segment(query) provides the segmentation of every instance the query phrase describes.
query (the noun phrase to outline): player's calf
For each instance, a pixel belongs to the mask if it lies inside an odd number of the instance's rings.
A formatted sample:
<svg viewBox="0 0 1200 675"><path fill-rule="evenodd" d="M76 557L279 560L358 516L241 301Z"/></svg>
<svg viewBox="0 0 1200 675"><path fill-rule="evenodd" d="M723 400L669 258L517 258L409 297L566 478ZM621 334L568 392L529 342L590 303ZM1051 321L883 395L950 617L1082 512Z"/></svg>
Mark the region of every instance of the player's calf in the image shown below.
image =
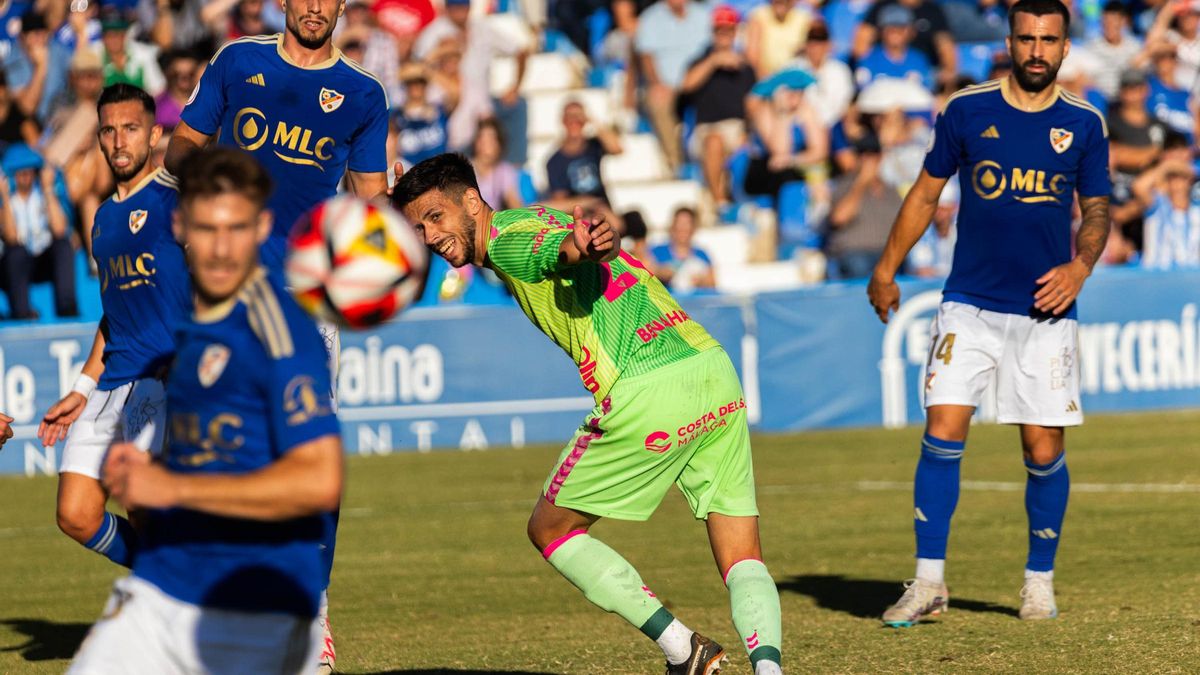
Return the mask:
<svg viewBox="0 0 1200 675"><path fill-rule="evenodd" d="M137 534L127 519L105 510L106 496L98 482L82 474L65 473L60 475L60 483L56 514L57 525L62 532L85 547L108 558L119 565L130 567L137 547Z"/></svg>

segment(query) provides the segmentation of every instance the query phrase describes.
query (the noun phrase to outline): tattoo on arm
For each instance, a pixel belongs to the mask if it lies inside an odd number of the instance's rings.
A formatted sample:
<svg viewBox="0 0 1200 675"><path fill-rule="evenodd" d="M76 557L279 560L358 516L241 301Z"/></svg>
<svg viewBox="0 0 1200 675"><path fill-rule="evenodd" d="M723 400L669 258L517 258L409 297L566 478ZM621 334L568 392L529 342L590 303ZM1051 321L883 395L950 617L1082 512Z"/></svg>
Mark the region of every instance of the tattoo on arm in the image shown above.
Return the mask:
<svg viewBox="0 0 1200 675"><path fill-rule="evenodd" d="M1105 247L1110 225L1109 206L1109 196L1104 196L1080 197L1080 204L1082 215L1082 222L1076 236L1076 246L1077 256L1091 269L1099 259Z"/></svg>

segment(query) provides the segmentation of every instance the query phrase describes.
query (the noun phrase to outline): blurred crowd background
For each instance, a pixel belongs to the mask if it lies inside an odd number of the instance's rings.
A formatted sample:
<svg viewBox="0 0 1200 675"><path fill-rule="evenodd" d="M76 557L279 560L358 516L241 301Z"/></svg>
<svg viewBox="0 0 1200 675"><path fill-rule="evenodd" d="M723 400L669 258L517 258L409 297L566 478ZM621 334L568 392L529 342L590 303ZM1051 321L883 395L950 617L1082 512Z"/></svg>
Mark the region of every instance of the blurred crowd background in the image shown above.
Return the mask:
<svg viewBox="0 0 1200 675"><path fill-rule="evenodd" d="M537 202L569 210L576 203L619 224L627 245L679 294L775 290L869 276L905 192L919 173L935 115L954 91L1008 73L1006 0L733 0L723 3L683 0L347 0L334 45L381 80L390 97L389 156L410 165L442 151L460 151L473 158L484 198L498 210ZM164 135L155 162L210 57L229 39L284 31L282 10L274 0L7 0L0 8L0 176L1 311L6 319L73 317L97 298L89 253L92 217L115 187L96 142L96 100L104 86L127 81L154 94ZM1200 194L1195 181L1200 76L1200 0L1073 0L1070 54L1059 72L1059 85L1086 98L1107 118L1111 147L1113 222L1104 264L1163 269L1200 266ZM958 200L957 180L950 182L930 229L908 258L909 275L945 277L952 263ZM504 291L486 271L449 268L437 260L423 304L506 302ZM44 285L45 310L29 300Z"/></svg>

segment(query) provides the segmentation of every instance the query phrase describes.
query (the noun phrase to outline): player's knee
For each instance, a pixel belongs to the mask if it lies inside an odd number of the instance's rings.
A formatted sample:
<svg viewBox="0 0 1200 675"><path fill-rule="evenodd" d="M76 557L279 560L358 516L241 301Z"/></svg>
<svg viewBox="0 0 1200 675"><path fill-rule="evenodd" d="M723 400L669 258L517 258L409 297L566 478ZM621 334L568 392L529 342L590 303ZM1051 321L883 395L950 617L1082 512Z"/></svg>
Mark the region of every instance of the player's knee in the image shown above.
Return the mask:
<svg viewBox="0 0 1200 675"><path fill-rule="evenodd" d="M1063 448L1052 442L1044 442L1027 446L1024 450L1025 459L1037 465L1045 465L1050 464L1057 460L1063 453Z"/></svg>
<svg viewBox="0 0 1200 675"><path fill-rule="evenodd" d="M94 535L101 525L104 515L102 510L98 512L81 503L59 503L56 512L57 525L63 533L80 543L85 543Z"/></svg>

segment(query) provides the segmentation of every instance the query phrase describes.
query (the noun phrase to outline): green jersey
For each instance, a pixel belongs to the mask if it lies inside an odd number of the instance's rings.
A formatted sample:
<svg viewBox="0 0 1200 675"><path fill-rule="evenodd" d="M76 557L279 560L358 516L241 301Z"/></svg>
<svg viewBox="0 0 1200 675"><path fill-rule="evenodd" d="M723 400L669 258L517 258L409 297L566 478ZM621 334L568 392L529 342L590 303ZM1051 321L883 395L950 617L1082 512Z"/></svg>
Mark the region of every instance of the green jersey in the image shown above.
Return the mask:
<svg viewBox="0 0 1200 675"><path fill-rule="evenodd" d="M619 377L641 375L719 345L704 328L690 318L659 281L635 257L623 252L611 262L559 266L560 243L571 234L572 217L559 211L539 206L495 212L493 217L485 264L497 273L531 321L576 361L583 384L598 402L603 400Z"/></svg>

